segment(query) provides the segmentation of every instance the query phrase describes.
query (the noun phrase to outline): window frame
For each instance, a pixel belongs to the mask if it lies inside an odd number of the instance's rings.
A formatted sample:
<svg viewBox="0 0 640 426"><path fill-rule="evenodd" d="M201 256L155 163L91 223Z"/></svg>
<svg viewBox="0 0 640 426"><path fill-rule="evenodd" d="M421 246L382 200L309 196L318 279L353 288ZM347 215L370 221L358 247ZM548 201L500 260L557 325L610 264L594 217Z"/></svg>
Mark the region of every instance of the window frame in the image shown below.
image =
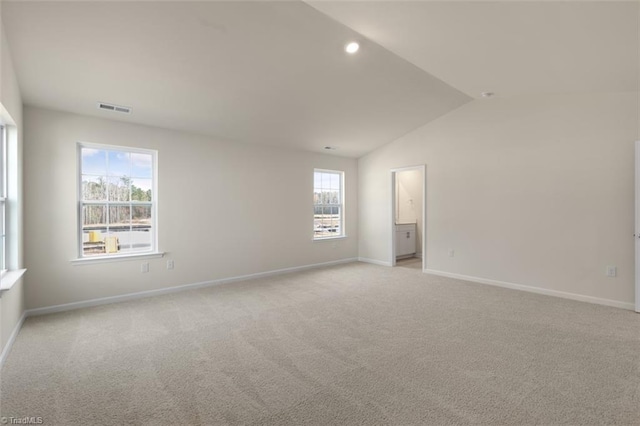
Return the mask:
<svg viewBox="0 0 640 426"><path fill-rule="evenodd" d="M8 227L7 222L8 188L8 153L7 130L5 125L0 125L0 240L0 276L6 273L8 269L7 260L7 241L8 237L7 233Z"/></svg>
<svg viewBox="0 0 640 426"><path fill-rule="evenodd" d="M76 169L77 226L77 258L72 261L84 263L101 262L144 257L161 257L164 253L158 251L158 151L153 149L83 142L76 142L76 157L77 165ZM87 201L83 200L82 173L82 148L101 150L143 154L152 156L152 183L151 187L152 193L152 198L150 202L135 201L117 201L105 200ZM149 250L140 250L135 252L93 255L85 255L83 241L83 207L91 205L106 205L108 214L110 206L151 206L151 244Z"/></svg>
<svg viewBox="0 0 640 426"><path fill-rule="evenodd" d="M336 174L340 177L340 200L339 204L316 204L314 199L312 202L312 225L313 241L323 241L339 239L347 237L345 225L345 172L341 170L337 170L318 168L314 168L313 172L314 174L312 194L315 197L316 192L315 179L315 173ZM337 235L323 236L316 236L315 229L315 209L318 207L338 207L339 209L340 220L339 225L340 231Z"/></svg>

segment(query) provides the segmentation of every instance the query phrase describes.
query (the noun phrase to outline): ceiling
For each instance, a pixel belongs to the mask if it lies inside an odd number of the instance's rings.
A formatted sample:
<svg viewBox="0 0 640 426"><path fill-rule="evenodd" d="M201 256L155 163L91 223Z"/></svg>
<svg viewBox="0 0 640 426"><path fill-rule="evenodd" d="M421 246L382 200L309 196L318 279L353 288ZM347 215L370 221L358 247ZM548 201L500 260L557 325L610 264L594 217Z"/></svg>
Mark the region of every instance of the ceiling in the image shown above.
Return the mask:
<svg viewBox="0 0 640 426"><path fill-rule="evenodd" d="M322 152L324 146L335 146L334 155L357 157L391 141L489 91L500 97L565 92L638 90L638 2L346 2L218 2L110 2L6 1L2 1L2 17L25 104L209 135L222 139ZM96 109L97 101L133 107L131 116ZM352 40L360 41L361 49L355 56L344 53L344 45Z"/></svg>
<svg viewBox="0 0 640 426"><path fill-rule="evenodd" d="M610 91L638 91L639 73L638 73L640 1L506 1L464 1L309 1L312 6L472 97L479 98L482 92L493 92L502 97L538 94Z"/></svg>

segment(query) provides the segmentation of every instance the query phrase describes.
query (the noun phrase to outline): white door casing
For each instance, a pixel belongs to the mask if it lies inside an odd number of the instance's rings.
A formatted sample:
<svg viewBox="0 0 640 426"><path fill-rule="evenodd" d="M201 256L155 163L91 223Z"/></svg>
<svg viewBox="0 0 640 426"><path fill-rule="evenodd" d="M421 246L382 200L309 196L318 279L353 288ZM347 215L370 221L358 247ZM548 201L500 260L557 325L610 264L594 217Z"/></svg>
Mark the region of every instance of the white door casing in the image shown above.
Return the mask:
<svg viewBox="0 0 640 426"><path fill-rule="evenodd" d="M411 170L417 170L421 171L422 177L422 224L423 224L421 232L422 258L422 271L424 272L427 268L427 261L426 242L427 234L426 230L427 226L427 214L426 210L427 202L427 184L426 165L418 165L412 166L391 169L390 173L391 179L391 240L389 253L390 259L389 263L392 267L396 265L396 212L396 173Z"/></svg>
<svg viewBox="0 0 640 426"><path fill-rule="evenodd" d="M640 140L635 142L635 231L634 235L635 243L635 311L640 313Z"/></svg>

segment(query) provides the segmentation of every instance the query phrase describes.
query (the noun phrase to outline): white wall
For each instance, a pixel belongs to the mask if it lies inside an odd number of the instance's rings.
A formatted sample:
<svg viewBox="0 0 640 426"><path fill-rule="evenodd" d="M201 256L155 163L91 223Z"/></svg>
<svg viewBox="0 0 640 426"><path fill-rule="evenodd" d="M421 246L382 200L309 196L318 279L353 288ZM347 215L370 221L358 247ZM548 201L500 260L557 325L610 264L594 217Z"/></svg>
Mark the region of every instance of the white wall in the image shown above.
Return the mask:
<svg viewBox="0 0 640 426"><path fill-rule="evenodd" d="M22 101L9 49L1 19L0 20L0 119L4 125L12 125L8 151L8 157L10 165L9 174L11 180L8 190L9 201L7 211L9 225L7 241L8 247L11 251L7 261L9 269L19 269L23 267L23 235L22 216L23 212L22 195L22 176L21 172L22 160ZM18 324L25 310L23 280L19 280L9 291L3 293L0 299L0 353L4 349L11 335Z"/></svg>
<svg viewBox="0 0 640 426"><path fill-rule="evenodd" d="M390 169L423 163L427 165L427 269L525 285L629 303L633 302L634 192L634 140L638 138L638 93L601 93L580 95L562 95L480 100L472 102L359 159L359 256L389 262L388 250L391 194L388 178ZM618 266L618 277L609 279L605 276L606 265ZM447 249L455 249L455 257L448 257Z"/></svg>
<svg viewBox="0 0 640 426"><path fill-rule="evenodd" d="M416 223L416 254L422 255L422 240L423 218L422 210L423 200L423 178L421 170L408 170L396 172L396 223Z"/></svg>
<svg viewBox="0 0 640 426"><path fill-rule="evenodd" d="M25 159L26 211L25 254L28 271L26 278L26 308L35 308L200 282L292 267L357 257L357 160L340 157L245 144L218 141L209 137L29 107L25 107ZM159 150L159 250L168 252L164 258L149 260L151 273L140 274L140 260L74 266L69 262L76 257L77 202L76 197L76 145L78 141L155 149ZM313 167L345 171L345 206L347 239L313 242ZM166 259L175 260L175 270L165 270Z"/></svg>

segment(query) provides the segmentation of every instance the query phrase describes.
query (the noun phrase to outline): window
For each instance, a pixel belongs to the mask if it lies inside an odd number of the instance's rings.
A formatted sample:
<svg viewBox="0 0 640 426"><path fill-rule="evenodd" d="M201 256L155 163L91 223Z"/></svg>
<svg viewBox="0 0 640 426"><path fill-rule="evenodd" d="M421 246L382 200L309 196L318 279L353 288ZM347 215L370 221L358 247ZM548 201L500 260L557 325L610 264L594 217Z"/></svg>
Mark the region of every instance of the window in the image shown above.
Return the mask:
<svg viewBox="0 0 640 426"><path fill-rule="evenodd" d="M344 236L344 215L343 202L344 182L344 172L337 171L314 169L314 239L322 239L340 237Z"/></svg>
<svg viewBox="0 0 640 426"><path fill-rule="evenodd" d="M157 252L157 243L156 210L157 206L156 175L156 151L98 145L78 144L78 154L80 163L78 185L79 207L79 257L106 257Z"/></svg>
<svg viewBox="0 0 640 426"><path fill-rule="evenodd" d="M7 268L7 244L6 240L7 224L6 216L7 210L7 185L8 175L7 144L6 131L4 126L0 126L0 273L4 272Z"/></svg>

